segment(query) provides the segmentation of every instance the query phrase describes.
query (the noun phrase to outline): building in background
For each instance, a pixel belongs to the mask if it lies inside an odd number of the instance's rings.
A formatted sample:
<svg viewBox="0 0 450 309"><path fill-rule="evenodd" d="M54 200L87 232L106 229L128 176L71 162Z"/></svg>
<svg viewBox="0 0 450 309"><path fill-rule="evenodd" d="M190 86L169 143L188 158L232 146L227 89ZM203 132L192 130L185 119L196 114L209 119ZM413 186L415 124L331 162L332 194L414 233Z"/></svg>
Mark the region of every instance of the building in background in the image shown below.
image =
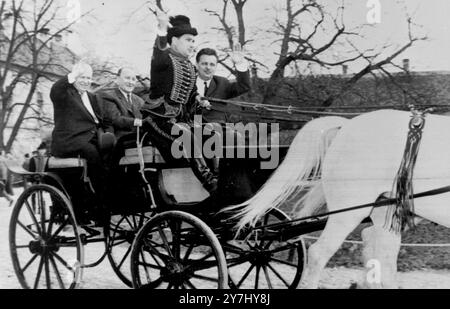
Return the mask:
<svg viewBox="0 0 450 309"><path fill-rule="evenodd" d="M9 47L10 38L4 28L0 28L0 42L2 42L0 49L0 71L8 66L8 72L5 77L5 87L6 91L16 77L20 75L21 79L14 87L9 99L8 107L9 111L3 111L5 119L5 125L2 134L5 143L18 122L19 117L24 117L10 152L17 158L22 158L25 153L30 153L38 148L41 142L50 139L53 126L53 109L50 97L50 90L54 82L70 72L73 65L80 59L67 45L68 36L72 34L68 30L60 34L51 34L51 29L42 29L37 36L37 46L44 45L38 55L29 44L22 44L8 61L8 52L4 50ZM38 70L41 76L38 81L25 115L20 114L24 112L21 107L31 94L30 87L32 70Z"/></svg>

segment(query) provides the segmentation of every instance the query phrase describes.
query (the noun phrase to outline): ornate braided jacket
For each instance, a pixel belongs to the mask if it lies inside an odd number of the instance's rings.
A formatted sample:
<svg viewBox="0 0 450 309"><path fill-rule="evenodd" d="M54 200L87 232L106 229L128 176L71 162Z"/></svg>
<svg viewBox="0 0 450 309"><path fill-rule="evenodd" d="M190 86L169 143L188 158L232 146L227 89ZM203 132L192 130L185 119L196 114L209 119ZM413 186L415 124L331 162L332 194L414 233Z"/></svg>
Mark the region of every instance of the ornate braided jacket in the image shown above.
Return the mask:
<svg viewBox="0 0 450 309"><path fill-rule="evenodd" d="M149 100L143 109L156 116L170 119L173 121L184 121L189 122L196 108L195 98L197 93L196 84L196 71L194 66L189 59L178 54L168 47L167 38L158 36L155 43L151 65L151 82Z"/></svg>

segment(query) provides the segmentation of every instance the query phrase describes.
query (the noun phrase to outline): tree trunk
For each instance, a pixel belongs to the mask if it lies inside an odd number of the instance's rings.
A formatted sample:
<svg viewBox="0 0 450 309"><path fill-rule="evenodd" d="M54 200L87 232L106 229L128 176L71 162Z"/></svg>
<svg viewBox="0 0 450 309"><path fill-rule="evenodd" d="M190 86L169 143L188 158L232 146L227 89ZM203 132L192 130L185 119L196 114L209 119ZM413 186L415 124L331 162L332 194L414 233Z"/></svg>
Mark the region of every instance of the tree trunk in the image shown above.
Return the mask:
<svg viewBox="0 0 450 309"><path fill-rule="evenodd" d="M292 6L291 0L286 0L287 10L287 19L286 26L281 46L279 58L276 65L276 69L272 73L268 83L265 91L263 100L263 104L268 104L270 100L276 96L276 93L280 83L284 77L285 69L293 59L288 56L290 38L292 31L294 18L292 14Z"/></svg>
<svg viewBox="0 0 450 309"><path fill-rule="evenodd" d="M284 77L286 65L287 66L293 60L289 57L284 57L283 59L280 55L280 59L276 65L276 68L271 75L265 89L263 100L263 104L268 104L272 98L273 99L276 95L278 89Z"/></svg>
<svg viewBox="0 0 450 309"><path fill-rule="evenodd" d="M245 2L240 3L238 4L234 2L236 12L237 16L238 23L239 39L239 43L240 43L242 47L244 47L246 43L246 34L245 23L243 13L243 9Z"/></svg>
<svg viewBox="0 0 450 309"><path fill-rule="evenodd" d="M14 125L11 133L6 144L5 150L8 152L11 150L14 143L16 139L27 112L32 102L33 97L39 80L39 76L35 73L33 73L32 80L25 103L21 111L17 120Z"/></svg>

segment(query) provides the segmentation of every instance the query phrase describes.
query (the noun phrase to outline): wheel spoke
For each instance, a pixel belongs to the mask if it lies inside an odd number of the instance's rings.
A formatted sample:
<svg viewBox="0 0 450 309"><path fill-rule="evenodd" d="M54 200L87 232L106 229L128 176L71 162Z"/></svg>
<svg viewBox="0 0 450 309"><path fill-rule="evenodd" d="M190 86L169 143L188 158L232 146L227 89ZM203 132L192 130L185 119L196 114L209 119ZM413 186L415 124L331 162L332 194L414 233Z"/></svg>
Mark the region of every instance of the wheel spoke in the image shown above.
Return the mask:
<svg viewBox="0 0 450 309"><path fill-rule="evenodd" d="M256 269L255 287L255 289L258 289L259 283L259 278L261 267L259 266L257 266Z"/></svg>
<svg viewBox="0 0 450 309"><path fill-rule="evenodd" d="M181 222L177 220L174 224L174 229L172 232L172 248L174 255L175 259L178 260L180 259L180 238Z"/></svg>
<svg viewBox="0 0 450 309"><path fill-rule="evenodd" d="M125 222L126 220L129 225L130 227L131 228L133 229L133 225L131 221L129 220L128 216L123 217L125 218Z"/></svg>
<svg viewBox="0 0 450 309"><path fill-rule="evenodd" d="M269 289L273 289L271 282L270 277L268 273L268 270L266 265L263 265L263 269L265 276L266 280L268 284Z"/></svg>
<svg viewBox="0 0 450 309"><path fill-rule="evenodd" d="M149 219L144 215L146 214L141 214L139 218L139 225L137 226L142 227L144 222L145 222L145 219Z"/></svg>
<svg viewBox="0 0 450 309"><path fill-rule="evenodd" d="M253 263L246 272L239 282L236 286L239 288L249 275L255 266Z"/></svg>
<svg viewBox="0 0 450 309"><path fill-rule="evenodd" d="M268 241L268 243L264 246L264 250L265 250L269 249L271 245L272 245L274 240L272 240Z"/></svg>
<svg viewBox="0 0 450 309"><path fill-rule="evenodd" d="M195 246L195 244L191 243L188 248L188 250L187 250L183 259L183 263L187 262L187 261Z"/></svg>
<svg viewBox="0 0 450 309"><path fill-rule="evenodd" d="M163 266L162 267L158 260L154 255L152 252L148 252L157 265L158 265L162 270Z"/></svg>
<svg viewBox="0 0 450 309"><path fill-rule="evenodd" d="M47 231L47 235L52 235L52 231L54 222L55 215L53 211L50 215L49 221L49 225ZM54 205L53 208L54 209L55 209Z"/></svg>
<svg viewBox="0 0 450 309"><path fill-rule="evenodd" d="M289 287L289 285L287 281L271 266L269 262L267 266L272 270L272 272L287 286L285 287Z"/></svg>
<svg viewBox="0 0 450 309"><path fill-rule="evenodd" d="M138 225L137 226L136 216L134 215L132 215L133 222L134 224L132 228L133 228L133 232L134 231L137 229Z"/></svg>
<svg viewBox="0 0 450 309"><path fill-rule="evenodd" d="M38 199L37 197L38 203L38 207L40 207L41 211L40 210L41 216L41 225L42 235L46 236L46 229L45 225L46 219L45 220L46 214L46 213L42 191L38 191Z"/></svg>
<svg viewBox="0 0 450 309"><path fill-rule="evenodd" d="M54 237L55 237L67 226L69 222L69 218L65 218L67 219L62 223L64 224L61 224L55 232L50 238L51 241Z"/></svg>
<svg viewBox="0 0 450 309"><path fill-rule="evenodd" d="M169 256L173 258L174 256L171 251L170 246L167 239L165 234L163 230L159 224L157 228L157 229L163 241L165 247L169 255Z"/></svg>
<svg viewBox="0 0 450 309"><path fill-rule="evenodd" d="M37 238L36 234L29 228L20 221L18 219L17 224L21 227L36 240Z"/></svg>
<svg viewBox="0 0 450 309"><path fill-rule="evenodd" d="M51 289L51 281L50 274L49 263L48 256L46 255L44 256L45 262L45 269L46 283L47 289Z"/></svg>
<svg viewBox="0 0 450 309"><path fill-rule="evenodd" d="M140 287L140 289L154 289L160 285L163 281L163 279L161 277L156 280L152 282L145 284Z"/></svg>
<svg viewBox="0 0 450 309"><path fill-rule="evenodd" d="M37 252L35 255L34 253L34 255L24 267L22 270L23 274L29 266L35 261L38 256Z"/></svg>
<svg viewBox="0 0 450 309"><path fill-rule="evenodd" d="M120 245L125 243L129 243L128 240L122 240L118 241L115 243L114 244L114 240L118 240L116 239L114 239L112 240L113 244L112 242L111 247L119 246Z"/></svg>
<svg viewBox="0 0 450 309"><path fill-rule="evenodd" d="M214 255L214 254L212 251L200 259L198 260L192 260L190 265L185 269L190 270L195 270L193 271L202 270L209 269L209 268L217 266L215 261L208 261L208 263L205 262L206 260Z"/></svg>
<svg viewBox="0 0 450 309"><path fill-rule="evenodd" d="M197 289L192 283L190 280L187 280L183 283L186 285L190 288L193 289Z"/></svg>
<svg viewBox="0 0 450 309"><path fill-rule="evenodd" d="M54 259L52 255L51 256L50 254L49 259L54 270L60 287L61 289L65 289L65 286L63 282L58 268Z"/></svg>
<svg viewBox="0 0 450 309"><path fill-rule="evenodd" d="M34 224L35 225L36 225L38 232L39 235L43 234L42 233L40 229L39 223L38 222L36 218L28 201L29 200L25 200L25 205Z"/></svg>
<svg viewBox="0 0 450 309"><path fill-rule="evenodd" d="M118 269L120 269L128 256L130 254L131 250L132 247L130 245L126 252L118 266Z"/></svg>
<svg viewBox="0 0 450 309"><path fill-rule="evenodd" d="M154 245L148 244L148 240L144 239L144 243L145 247L149 249L150 250L145 252L147 252L157 261L154 256L153 254L155 254L157 256L165 263L168 258L168 257L165 256L157 250L156 250ZM144 249L143 247L142 249Z"/></svg>
<svg viewBox="0 0 450 309"><path fill-rule="evenodd" d="M225 246L224 244L224 250L225 248L227 252L228 251L232 253L238 254L242 254L242 253L246 252L246 251L242 249L242 248L232 244L228 243L227 242Z"/></svg>
<svg viewBox="0 0 450 309"><path fill-rule="evenodd" d="M50 253L65 267L69 270L73 272L75 272L75 270L61 257L55 252Z"/></svg>
<svg viewBox="0 0 450 309"><path fill-rule="evenodd" d="M138 262L138 265L148 267L159 270L161 270L165 268L158 265L151 264L146 262Z"/></svg>
<svg viewBox="0 0 450 309"><path fill-rule="evenodd" d="M203 280L214 282L218 282L218 280L219 279L210 277L203 275L194 274L193 273L192 278L202 279Z"/></svg>
<svg viewBox="0 0 450 309"><path fill-rule="evenodd" d="M227 266L229 268L235 267L243 264L249 261L246 259L242 259L244 260L240 260L236 262L232 263Z"/></svg>
<svg viewBox="0 0 450 309"><path fill-rule="evenodd" d="M275 261L275 262L290 266L295 267L296 267L298 266L292 263L288 263L290 262L285 261L275 258L274 259L272 256L271 261Z"/></svg>
<svg viewBox="0 0 450 309"><path fill-rule="evenodd" d="M150 245L155 248L165 249L164 244L162 243L158 243L151 239L146 239L145 242L146 240L146 245L147 245L151 244Z"/></svg>
<svg viewBox="0 0 450 309"><path fill-rule="evenodd" d="M51 216L49 220L49 224L47 230L47 235L51 235L53 227L54 221L52 219L53 216Z"/></svg>
<svg viewBox="0 0 450 309"><path fill-rule="evenodd" d="M112 227L114 231L114 233L117 232L126 231L126 229L125 229L121 226L125 219L124 218L126 217L121 217L121 219L115 223L111 222L110 224Z"/></svg>
<svg viewBox="0 0 450 309"><path fill-rule="evenodd" d="M152 280L150 278L150 276L148 272L147 267L144 267L145 272L147 280L148 281ZM143 250L141 250L140 254L143 261L143 263L148 264L146 260L145 261L144 253L141 251Z"/></svg>
<svg viewBox="0 0 450 309"><path fill-rule="evenodd" d="M44 262L44 258L42 256L41 258L38 269L34 285L34 289L37 289L39 284L41 274Z"/></svg>

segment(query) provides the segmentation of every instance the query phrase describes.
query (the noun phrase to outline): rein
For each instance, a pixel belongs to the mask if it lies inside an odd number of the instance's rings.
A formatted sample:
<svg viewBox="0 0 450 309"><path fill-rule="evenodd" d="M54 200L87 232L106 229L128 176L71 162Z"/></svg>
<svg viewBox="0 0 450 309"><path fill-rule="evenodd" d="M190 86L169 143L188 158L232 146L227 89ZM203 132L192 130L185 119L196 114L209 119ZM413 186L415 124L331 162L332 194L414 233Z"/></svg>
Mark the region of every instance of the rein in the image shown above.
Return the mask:
<svg viewBox="0 0 450 309"><path fill-rule="evenodd" d="M328 217L328 216L355 210L372 207L377 208L397 203L397 198L388 198L390 199L385 199L371 203L361 205L329 212L325 213L291 220L288 222L283 222L267 225L262 226L254 227L255 230L262 230L268 228L272 228L283 227L292 223L305 221L308 220L313 219L317 220L322 217ZM450 192L450 185L443 187L415 194L409 196L409 199L413 199L437 195L446 193Z"/></svg>
<svg viewBox="0 0 450 309"><path fill-rule="evenodd" d="M212 98L213 97L204 97L201 99L217 103L228 104L255 110L255 111L262 110L273 112L282 112L290 115L294 114L298 114L314 116L335 116L352 117L361 115L361 112L328 112L314 111L314 109L319 110L371 110L383 108L384 109L410 109L410 105L405 105L361 106L324 107L322 106L305 106L298 108L291 105L287 106L276 105L257 103L253 103L241 101L235 101ZM429 108L450 110L450 106L442 105L413 105L419 109L425 109ZM227 112L226 108L217 107L212 105L212 109L223 112Z"/></svg>

